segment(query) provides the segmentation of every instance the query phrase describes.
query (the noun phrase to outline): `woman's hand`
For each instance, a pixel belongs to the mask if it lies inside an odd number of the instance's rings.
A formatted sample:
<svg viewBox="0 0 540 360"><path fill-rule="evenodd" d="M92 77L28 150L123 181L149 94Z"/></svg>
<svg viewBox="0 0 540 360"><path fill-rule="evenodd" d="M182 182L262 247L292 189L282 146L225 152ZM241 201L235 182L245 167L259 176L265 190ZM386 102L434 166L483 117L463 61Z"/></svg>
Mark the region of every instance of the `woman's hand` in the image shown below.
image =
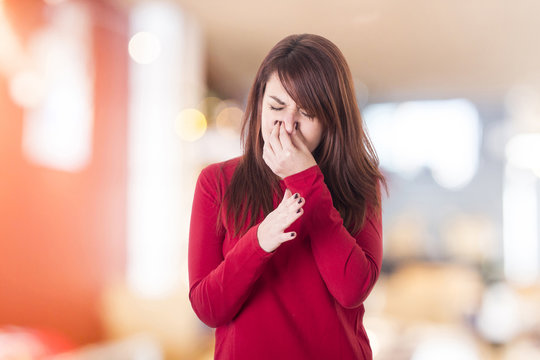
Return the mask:
<svg viewBox="0 0 540 360"><path fill-rule="evenodd" d="M276 121L273 129L268 139L265 143L263 149L263 158L266 163L275 174L282 178L295 174L317 164L313 156L305 143L305 139L297 128L298 123L296 123L290 136L286 129L282 121Z"/></svg>
<svg viewBox="0 0 540 360"><path fill-rule="evenodd" d="M259 244L264 251L268 252L272 252L284 242L294 239L298 235L294 232L284 232L287 227L288 227L304 213L302 208L306 201L297 193L293 196L290 190L286 189L284 196L281 202L275 210L268 214L258 227L257 234Z"/></svg>

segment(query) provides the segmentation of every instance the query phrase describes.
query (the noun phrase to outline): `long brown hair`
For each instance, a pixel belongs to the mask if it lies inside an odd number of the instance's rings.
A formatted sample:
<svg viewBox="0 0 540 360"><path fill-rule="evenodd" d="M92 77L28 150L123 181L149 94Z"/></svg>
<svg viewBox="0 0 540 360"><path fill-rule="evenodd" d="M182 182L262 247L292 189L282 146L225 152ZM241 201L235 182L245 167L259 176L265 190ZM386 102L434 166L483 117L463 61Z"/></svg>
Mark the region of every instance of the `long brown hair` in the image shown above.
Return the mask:
<svg viewBox="0 0 540 360"><path fill-rule="evenodd" d="M380 185L386 186L385 178L378 168L378 158L365 131L355 97L351 74L343 54L332 42L321 36L309 34L289 35L275 45L262 62L250 91L242 125L242 140L244 153L235 171L225 194L224 205L227 219L233 219L234 229L228 229L236 235L245 231L258 222L258 216L265 216L273 210L273 193L282 194L278 178L262 159L263 141L261 130L261 117L262 101L267 81L274 72L278 74L283 86L297 105L318 118L324 128L321 142L312 153L324 176L324 180L330 191L334 206L339 212L349 233L354 234L362 228L368 207L378 213L381 205ZM247 214L251 214L250 221L246 224Z"/></svg>

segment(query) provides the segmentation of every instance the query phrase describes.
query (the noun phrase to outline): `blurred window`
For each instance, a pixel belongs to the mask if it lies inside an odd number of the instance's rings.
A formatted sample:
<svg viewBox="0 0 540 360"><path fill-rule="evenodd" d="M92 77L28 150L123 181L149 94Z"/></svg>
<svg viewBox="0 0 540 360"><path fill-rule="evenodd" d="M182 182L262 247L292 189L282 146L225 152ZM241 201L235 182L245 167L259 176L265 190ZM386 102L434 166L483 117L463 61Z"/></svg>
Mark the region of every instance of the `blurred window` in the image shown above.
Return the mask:
<svg viewBox="0 0 540 360"><path fill-rule="evenodd" d="M387 103L370 105L364 109L364 117L372 140L380 158L382 167L407 178L412 178L423 168L429 168L434 178L438 184L446 188L455 189L465 186L473 177L477 171L481 133L481 126L476 108L470 101L462 99L427 101L415 101L400 103Z"/></svg>

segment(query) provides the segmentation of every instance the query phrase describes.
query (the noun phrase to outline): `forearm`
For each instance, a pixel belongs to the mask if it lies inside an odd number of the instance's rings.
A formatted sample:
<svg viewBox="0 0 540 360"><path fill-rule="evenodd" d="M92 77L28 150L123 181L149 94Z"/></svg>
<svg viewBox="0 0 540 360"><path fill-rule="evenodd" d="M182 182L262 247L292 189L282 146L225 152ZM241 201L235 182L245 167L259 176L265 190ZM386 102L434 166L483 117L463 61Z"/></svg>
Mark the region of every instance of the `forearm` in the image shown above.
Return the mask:
<svg viewBox="0 0 540 360"><path fill-rule="evenodd" d="M380 220L374 220L372 216L366 216L365 225L356 238L351 235L343 225L343 221L338 211L334 208L330 192L324 181L323 176L318 167L313 167L305 171L285 179L288 188L294 192L298 192L307 199L304 206L305 214L298 225L302 231L311 238L311 245L314 257L320 273L332 296L343 306L348 308L359 306L365 299L373 287L379 275L382 259L382 244Z"/></svg>
<svg viewBox="0 0 540 360"><path fill-rule="evenodd" d="M364 235L356 239L344 227L338 212L333 208L324 217L321 211L313 222L310 233L312 251L320 273L330 292L343 307L353 308L362 304L375 284L379 275L381 262L375 251L371 253L358 243L369 243L373 247L374 243L380 243L380 239L376 233L369 231L364 231ZM365 227L371 227L370 220L366 219Z"/></svg>
<svg viewBox="0 0 540 360"><path fill-rule="evenodd" d="M222 262L207 274L193 281L191 285L189 296L193 309L199 318L210 327L216 327L226 324L236 316L250 294L253 285L262 272L267 261L271 255L263 251L258 244L257 237L257 226L253 226L226 255ZM204 253L197 255L198 259L193 262L204 261Z"/></svg>

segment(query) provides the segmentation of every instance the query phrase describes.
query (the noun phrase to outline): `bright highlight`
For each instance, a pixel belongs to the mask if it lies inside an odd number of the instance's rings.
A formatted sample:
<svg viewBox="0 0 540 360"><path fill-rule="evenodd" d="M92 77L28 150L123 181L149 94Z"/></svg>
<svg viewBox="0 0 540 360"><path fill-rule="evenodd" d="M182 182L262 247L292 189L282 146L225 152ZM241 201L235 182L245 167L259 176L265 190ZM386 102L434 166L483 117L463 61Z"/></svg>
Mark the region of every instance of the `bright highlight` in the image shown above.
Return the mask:
<svg viewBox="0 0 540 360"><path fill-rule="evenodd" d="M540 133L528 133L526 134L519 134L510 139L506 146L505 151L509 162L515 167L532 170L536 175L540 177Z"/></svg>
<svg viewBox="0 0 540 360"><path fill-rule="evenodd" d="M130 39L129 45L129 53L132 59L136 62L142 64L149 64L155 61L160 56L161 52L161 43L157 37L151 33L147 32L139 32Z"/></svg>
<svg viewBox="0 0 540 360"><path fill-rule="evenodd" d="M207 128L207 122L205 116L199 111L195 109L185 109L180 112L176 119L175 124L175 130L178 135L182 140L189 141L195 141L203 136Z"/></svg>
<svg viewBox="0 0 540 360"><path fill-rule="evenodd" d="M365 109L364 114L369 131L381 160L381 166L409 178L413 178L424 167L430 169L434 179L439 185L449 189L458 189L468 184L477 171L479 155L481 133L482 129L478 114L473 104L463 98L453 100L429 101L418 101L395 104L391 103L370 105Z"/></svg>

